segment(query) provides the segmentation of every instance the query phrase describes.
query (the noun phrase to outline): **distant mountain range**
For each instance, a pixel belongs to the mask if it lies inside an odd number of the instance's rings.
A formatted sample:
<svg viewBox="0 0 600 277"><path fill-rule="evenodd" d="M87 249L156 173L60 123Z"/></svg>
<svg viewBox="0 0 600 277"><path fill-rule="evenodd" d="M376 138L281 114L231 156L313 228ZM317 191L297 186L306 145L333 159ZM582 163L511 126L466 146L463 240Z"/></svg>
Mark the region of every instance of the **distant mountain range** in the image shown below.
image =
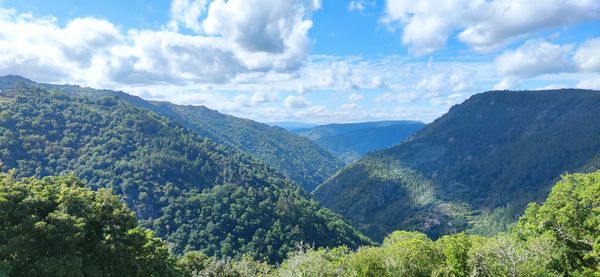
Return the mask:
<svg viewBox="0 0 600 277"><path fill-rule="evenodd" d="M553 183L565 172L588 172L600 169L600 91L566 89L562 90L512 92L506 91L487 92L473 96L424 128L408 140L394 147L373 153L352 164L317 188L314 195L326 206L346 217L368 235L379 240L393 230L420 230L433 237L465 230L481 233L490 233L505 229L523 210L528 202L541 201L546 197Z"/></svg>
<svg viewBox="0 0 600 277"><path fill-rule="evenodd" d="M37 83L22 77L13 75L0 78L0 90L13 89L19 82L32 86L40 86L51 90L55 89L76 94L83 94L90 97L113 96L136 106L152 111L176 121L203 137L211 139L215 142L225 144L241 151L248 153L257 159L263 161L309 191L311 191L333 174L342 168L343 162L324 148L302 137L290 133L280 128L271 126L250 120L238 118L220 113L202 106L175 105L171 103L150 101L118 91L93 89L70 85L57 85Z"/></svg>
<svg viewBox="0 0 600 277"><path fill-rule="evenodd" d="M426 125L417 121L378 121L376 122L353 123L341 124L330 124L307 128L300 128L289 130L292 132L308 138L337 155L341 159L349 163L357 160L365 154L369 152L386 148L398 144L418 131Z"/></svg>
<svg viewBox="0 0 600 277"><path fill-rule="evenodd" d="M312 167L321 165L318 157L308 157L314 153L336 160L331 154L309 141L280 129L249 121L228 117L207 109L148 102L119 92L94 90L72 86L62 86L38 84L18 77L0 78L0 158L6 170L11 170L16 178L72 174L83 180L91 188L110 188L123 199L138 216L142 224L169 242L174 252L199 250L209 255L228 257L247 255L259 260L279 261L302 242L319 247L346 245L354 248L371 242L334 213L324 208L308 193L271 166L239 148L244 147L271 148L274 155L281 155L287 159L304 159ZM293 149L297 147L306 156L288 156L285 147ZM284 147L262 138L269 135L288 143ZM313 170L290 162L298 171L312 174ZM238 148L231 140L244 138ZM210 128L202 126L208 122L215 124ZM249 130L263 133L254 135ZM316 173L327 175L315 168ZM223 130L213 130L220 125ZM253 145L260 141L265 145ZM238 126L227 126L238 122Z"/></svg>
<svg viewBox="0 0 600 277"><path fill-rule="evenodd" d="M265 123L271 126L275 126L288 130L293 130L297 129L310 128L318 126L318 124L305 123L301 122L268 122L270 123Z"/></svg>

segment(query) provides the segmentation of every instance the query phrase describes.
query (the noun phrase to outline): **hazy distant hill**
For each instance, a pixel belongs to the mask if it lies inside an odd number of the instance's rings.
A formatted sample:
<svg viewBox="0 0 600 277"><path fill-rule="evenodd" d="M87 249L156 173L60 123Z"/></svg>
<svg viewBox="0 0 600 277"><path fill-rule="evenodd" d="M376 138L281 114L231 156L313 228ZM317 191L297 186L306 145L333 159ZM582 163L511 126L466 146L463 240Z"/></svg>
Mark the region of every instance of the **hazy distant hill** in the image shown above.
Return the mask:
<svg viewBox="0 0 600 277"><path fill-rule="evenodd" d="M275 126L288 130L293 130L297 129L310 128L318 126L317 124L306 123L300 122L272 122L268 123L265 123L271 126Z"/></svg>
<svg viewBox="0 0 600 277"><path fill-rule="evenodd" d="M250 120L238 118L220 113L202 106L191 106L177 105L165 102L153 102L120 92L108 90L99 90L69 85L59 85L39 84L25 78L15 75L11 76L0 77L0 89L12 89L19 82L41 86L51 89L60 89L70 93L83 94L95 97L108 95L115 96L134 105L150 110L179 122L203 137L209 138L218 143L222 143L248 153L279 171L310 192L343 166L343 162L328 151L308 139L290 133L280 128L270 126Z"/></svg>
<svg viewBox="0 0 600 277"><path fill-rule="evenodd" d="M137 213L143 224L171 243L176 252L198 249L210 255L223 256L237 256L247 254L257 259L265 259L276 262L302 242L322 246L348 245L355 247L369 241L334 213L322 207L306 192L267 165L245 153L202 137L172 119L134 105L116 96L89 97L86 93L77 94L26 86L15 91L3 91L0 95L0 158L6 170L14 170L15 177L73 174L86 181L91 188L107 187L123 197L124 201Z"/></svg>
<svg viewBox="0 0 600 277"><path fill-rule="evenodd" d="M416 121L380 121L376 122L353 123L343 124L330 124L310 128L296 129L291 131L308 138L334 153L347 162L351 162L358 159L368 152L383 149L398 144L422 128L426 124Z"/></svg>
<svg viewBox="0 0 600 277"><path fill-rule="evenodd" d="M522 211L525 203L543 200L553 183L565 172L591 171L600 168L600 91L567 90L509 92L488 92L476 95L454 107L445 115L428 125L411 139L395 147L371 154L350 166L316 189L316 196L324 205L345 216L374 238L380 239L390 231L401 229L420 230L434 236L474 228L479 232L492 232L502 229Z"/></svg>

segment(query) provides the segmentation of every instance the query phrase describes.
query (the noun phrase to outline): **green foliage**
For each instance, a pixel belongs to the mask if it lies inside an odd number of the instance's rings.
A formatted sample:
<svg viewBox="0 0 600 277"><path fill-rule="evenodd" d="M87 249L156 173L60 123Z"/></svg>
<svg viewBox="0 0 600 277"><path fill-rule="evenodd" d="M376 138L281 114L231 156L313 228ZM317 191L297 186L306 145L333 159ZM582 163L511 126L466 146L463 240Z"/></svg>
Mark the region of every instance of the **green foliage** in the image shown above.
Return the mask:
<svg viewBox="0 0 600 277"><path fill-rule="evenodd" d="M257 159L261 160L310 192L341 168L344 164L328 151L307 139L290 133L283 129L245 119L238 118L220 113L202 106L187 106L161 102L143 106L146 108L173 119L179 122L199 135L210 139L214 141L248 153Z"/></svg>
<svg viewBox="0 0 600 277"><path fill-rule="evenodd" d="M587 268L593 270L600 270L600 172L588 174L578 174L566 175L553 189L544 205L530 204L524 215L520 218L517 228L520 238L526 240L531 237L546 236L557 243L559 248L566 250L563 254L563 262L557 268L562 271L572 271L579 268Z"/></svg>
<svg viewBox="0 0 600 277"><path fill-rule="evenodd" d="M5 76L0 78L0 89L14 90L19 82L24 86L37 86L49 90L58 90L66 92L73 96L82 96L95 99L100 105L108 107L116 104L120 100L132 105L168 118L191 130L201 137L208 138L217 143L227 145L232 148L249 154L255 158L264 162L310 192L342 167L343 163L328 151L307 139L288 132L282 129L253 121L222 114L202 106L177 105L164 102L151 102L122 92L107 90L99 90L70 85L57 85L37 83L19 76Z"/></svg>
<svg viewBox="0 0 600 277"><path fill-rule="evenodd" d="M507 231L530 202L543 200L548 194L553 183L565 172L591 172L600 169L600 93L596 91L576 90L517 92L487 92L473 96L424 128L408 140L389 149L370 154L340 172L320 186L314 195L326 206L349 219L354 225L376 240L381 240L387 234L397 229L422 231L434 238L474 228L473 233L491 234L501 231Z"/></svg>
<svg viewBox="0 0 600 277"><path fill-rule="evenodd" d="M369 241L338 216L323 208L305 192L265 164L227 146L215 144L165 117L131 105L119 98L77 96L59 91L25 87L20 91L0 94L0 156L7 169L14 169L16 178L33 176L40 177L52 175L73 174L85 181L90 188L110 188L117 194L135 211L143 226L150 228L159 236L166 239L176 253L193 250L199 250L218 257L248 255L258 260L280 261L297 244L303 242L323 246L349 245L355 247ZM261 242L264 238L270 245Z"/></svg>
<svg viewBox="0 0 600 277"><path fill-rule="evenodd" d="M301 188L290 186L283 189L275 186L255 187L246 188L232 185L218 185L212 188L201 191L192 191L172 200L172 203L163 210L163 215L154 221L155 229L160 230L157 234L163 236L169 241L174 243L173 249L179 253L193 249L200 249L209 256L226 257L239 257L245 254L257 260L267 259L271 262L277 262L300 244L306 242L321 247L329 247L343 245L356 248L361 244L368 243L368 239L358 234L337 215L319 206L317 202L305 195Z"/></svg>
<svg viewBox="0 0 600 277"><path fill-rule="evenodd" d="M556 185L543 205L531 204L516 226L509 232L487 237L462 233L445 236L435 241L430 240L425 234L417 232L397 231L387 236L380 247L367 246L354 251L335 252L323 249L297 252L279 268L276 275L281 276L474 276L600 276L598 249L600 237L598 220L600 220L600 171L595 173L567 175Z"/></svg>
<svg viewBox="0 0 600 277"><path fill-rule="evenodd" d="M440 272L447 276L465 277L468 276L471 270L468 263L469 253L471 246L471 239L463 233L459 234L450 236L445 236L439 239L436 243L444 257L445 263L443 268Z"/></svg>
<svg viewBox="0 0 600 277"><path fill-rule="evenodd" d="M346 276L349 272L347 268L347 260L346 256L350 253L350 248L344 246L327 250L323 248L316 250L310 247L304 247L292 253L278 269L277 275L289 277L304 276Z"/></svg>
<svg viewBox="0 0 600 277"><path fill-rule="evenodd" d="M10 276L153 276L173 276L178 274L174 259L169 253L165 244L149 231L137 227L135 216L121 201L108 190L102 189L94 192L87 189L73 176L45 178L41 180L30 179L20 182L15 181L11 176L0 175L0 265L0 276L3 272Z"/></svg>
<svg viewBox="0 0 600 277"><path fill-rule="evenodd" d="M266 263L262 262L258 262L250 258L245 256L240 259L235 260L229 258L220 260L213 257L211 257L199 252L188 252L178 260L177 264L183 272L183 276L190 277L198 276L225 277L243 277L266 276L273 271L273 267Z"/></svg>

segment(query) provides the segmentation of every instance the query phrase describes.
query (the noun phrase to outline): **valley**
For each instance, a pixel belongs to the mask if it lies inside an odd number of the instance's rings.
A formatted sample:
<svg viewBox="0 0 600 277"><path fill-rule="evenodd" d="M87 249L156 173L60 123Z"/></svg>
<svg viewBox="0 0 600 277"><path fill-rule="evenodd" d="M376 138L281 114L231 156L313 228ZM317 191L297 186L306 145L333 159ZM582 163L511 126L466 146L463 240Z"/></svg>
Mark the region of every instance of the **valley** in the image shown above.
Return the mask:
<svg viewBox="0 0 600 277"><path fill-rule="evenodd" d="M0 154L3 186L0 194L4 208L30 204L20 194L50 189L52 195L67 188L77 191L76 199L88 197L109 197L113 206L133 211L126 224L133 230L147 230L144 236L155 244L150 251L162 254L161 274L178 275L197 267L203 272L219 265L229 267L232 273L249 269L253 274L290 275L317 274L316 267L358 275L374 272L378 275L431 274L439 269L431 265L445 263L449 270L474 270L471 253L451 263L447 249L485 253L487 247L521 247L528 260L544 259L529 243L545 243L541 251L555 251L556 244L567 243L564 237L545 238L543 234L557 231L551 227L534 227L531 222L554 213L560 206L527 207L528 203L543 203L547 197L561 201L593 201L581 207L582 216L597 220L598 180L596 171L600 169L600 121L594 120L600 112L600 92L587 90L493 91L475 95L430 124L413 121L395 121L326 125L288 131L249 120L228 116L207 108L148 101L122 92L38 83L16 76L0 77ZM363 259L381 259L381 254L410 260L411 255L427 255L431 258L414 269L408 269L405 259L379 269L366 268ZM87 213L73 214L72 202L59 203L63 198L51 198L46 206L88 223ZM549 266L553 261L539 260L537 271L560 272L574 265ZM560 185L586 192L580 198L562 199ZM11 266L23 273L29 270L24 261L11 260ZM594 268L598 263L581 255L584 264L571 269ZM12 225L7 225L2 237L6 241L17 234ZM597 227L589 226L586 235L593 241L598 239ZM33 216L45 224L55 224L46 213ZM28 226L24 218L14 218L7 222L20 222ZM116 268L92 270L118 270L118 262L109 261ZM534 270L523 265L517 269L523 272ZM463 269L453 269L455 262L462 263ZM562 175L566 173L593 173L589 175ZM491 267L493 260L479 262ZM2 215L12 219L14 211ZM414 253L402 252L416 246ZM142 263L158 263L150 258ZM85 262L95 264L100 261L92 259ZM82 253L64 253L76 257Z"/></svg>

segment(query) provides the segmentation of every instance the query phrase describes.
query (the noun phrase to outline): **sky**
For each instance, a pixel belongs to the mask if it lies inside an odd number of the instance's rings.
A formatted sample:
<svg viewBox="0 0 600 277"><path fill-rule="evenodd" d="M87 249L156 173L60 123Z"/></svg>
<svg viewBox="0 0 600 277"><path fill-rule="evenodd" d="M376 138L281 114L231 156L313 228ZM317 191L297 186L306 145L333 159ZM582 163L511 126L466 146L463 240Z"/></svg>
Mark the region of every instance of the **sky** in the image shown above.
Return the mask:
<svg viewBox="0 0 600 277"><path fill-rule="evenodd" d="M353 122L397 119L432 121L474 94L491 90L532 90L566 88L600 89L600 0L420 0L222 0L122 1L0 0L0 75L17 74L36 81L120 90L147 99L190 105L203 105L221 112L263 122L279 122L288 121L314 123Z"/></svg>

